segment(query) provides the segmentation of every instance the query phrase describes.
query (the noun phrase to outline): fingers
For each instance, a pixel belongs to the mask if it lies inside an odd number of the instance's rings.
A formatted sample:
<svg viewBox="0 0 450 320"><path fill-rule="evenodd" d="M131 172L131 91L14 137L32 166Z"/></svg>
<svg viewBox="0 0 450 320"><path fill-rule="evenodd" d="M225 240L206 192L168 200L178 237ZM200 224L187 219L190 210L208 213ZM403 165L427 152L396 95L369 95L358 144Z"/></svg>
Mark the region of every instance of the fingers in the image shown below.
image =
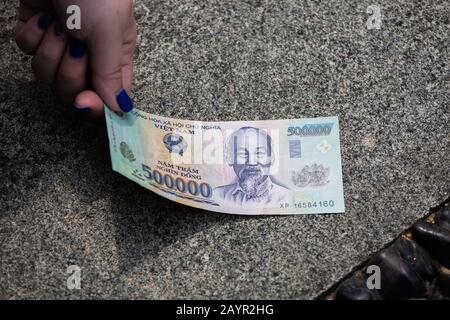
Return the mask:
<svg viewBox="0 0 450 320"><path fill-rule="evenodd" d="M122 75L123 83L124 87L127 92L131 92L132 83L133 77L133 62L134 52L136 44L137 32L137 27L135 22L133 18L131 25L126 33L125 40L123 47L123 53L124 51L122 66Z"/></svg>
<svg viewBox="0 0 450 320"><path fill-rule="evenodd" d="M87 113L91 116L95 117L99 117L103 116L104 104L102 100L94 91L87 90L78 94L75 100L75 111L82 113Z"/></svg>
<svg viewBox="0 0 450 320"><path fill-rule="evenodd" d="M65 102L72 104L77 94L84 90L87 86L87 80L86 82L88 62L86 44L83 42L75 39L71 39L67 47L57 73L55 83L58 93Z"/></svg>
<svg viewBox="0 0 450 320"><path fill-rule="evenodd" d="M30 7L26 5L24 5L21 1L18 13L18 19L23 22L27 22L29 19L38 14L42 12L42 10Z"/></svg>
<svg viewBox="0 0 450 320"><path fill-rule="evenodd" d="M108 30L104 30L101 27L94 31L92 35L88 40L88 44L91 62L92 80L93 87L108 107L117 112L130 112L133 108L133 104L128 93L124 87L123 80L122 67L124 59L123 52L123 38L120 25L115 20L110 23L104 23L103 26L107 26Z"/></svg>
<svg viewBox="0 0 450 320"><path fill-rule="evenodd" d="M52 5L51 0L38 0L40 1L32 0L21 0L19 4L18 17L18 19L24 22L28 21L29 19L35 15L44 12L50 13L54 10L52 10Z"/></svg>
<svg viewBox="0 0 450 320"><path fill-rule="evenodd" d="M52 17L57 13L52 9L54 4L51 0L20 0L19 19L15 32L15 39L19 47L26 53L34 56L32 60L33 71L38 79L47 82L54 83L59 94L63 100L71 104L75 101L75 105L95 116L103 114L104 103L117 113L130 112L134 107L129 95L131 89L133 74L133 55L136 42L136 25L132 15L132 5L127 19L121 10L112 10L105 15L101 15L102 23L94 23L96 28L90 29L88 34L81 35L87 40L87 44L77 40L69 40L73 37L80 37L78 33L68 32L71 36L64 34L63 29L57 27ZM87 86L92 87L94 91L86 91Z"/></svg>
<svg viewBox="0 0 450 320"><path fill-rule="evenodd" d="M17 44L22 51L28 54L33 55L36 51L40 44L45 34L47 29L52 25L54 19L49 15L44 13L40 13L32 17L26 22L19 22L16 27L14 37Z"/></svg>
<svg viewBox="0 0 450 320"><path fill-rule="evenodd" d="M36 51L35 55L32 60L32 67L37 79L45 82L52 83L54 82L61 61L65 52L67 43L69 38L63 28L57 23L53 23L48 29L43 38L40 45Z"/></svg>

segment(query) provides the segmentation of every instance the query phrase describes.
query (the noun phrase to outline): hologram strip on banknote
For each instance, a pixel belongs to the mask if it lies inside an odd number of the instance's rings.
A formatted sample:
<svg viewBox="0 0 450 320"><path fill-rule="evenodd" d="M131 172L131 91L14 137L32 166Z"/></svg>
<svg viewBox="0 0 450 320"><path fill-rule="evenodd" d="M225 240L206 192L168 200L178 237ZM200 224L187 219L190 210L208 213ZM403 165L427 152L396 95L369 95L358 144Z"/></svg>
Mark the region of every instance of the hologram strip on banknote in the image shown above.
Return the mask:
<svg viewBox="0 0 450 320"><path fill-rule="evenodd" d="M340 213L345 211L342 177L339 125L337 117L283 120L208 122L174 119L150 114L136 109L122 117L105 108L113 169L144 187L166 198L188 206L224 213L250 215L310 214L327 213Z"/></svg>

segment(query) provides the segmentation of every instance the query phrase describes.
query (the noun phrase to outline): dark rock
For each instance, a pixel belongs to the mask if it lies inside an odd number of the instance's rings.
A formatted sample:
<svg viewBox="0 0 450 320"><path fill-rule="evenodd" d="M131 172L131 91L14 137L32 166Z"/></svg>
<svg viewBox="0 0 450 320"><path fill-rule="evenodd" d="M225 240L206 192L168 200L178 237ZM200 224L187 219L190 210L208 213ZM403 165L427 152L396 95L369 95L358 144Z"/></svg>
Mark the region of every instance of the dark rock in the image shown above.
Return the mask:
<svg viewBox="0 0 450 320"><path fill-rule="evenodd" d="M386 250L378 254L373 258L371 259L370 264L379 266L381 271L381 291L387 299L404 299L422 296L426 290L426 286L425 282L416 271L399 256Z"/></svg>
<svg viewBox="0 0 450 320"><path fill-rule="evenodd" d="M351 277L341 283L338 287L336 291L336 300L375 300L377 296L373 290L368 289L366 284L363 280L355 278L356 277Z"/></svg>
<svg viewBox="0 0 450 320"><path fill-rule="evenodd" d="M440 226L450 231L450 204L448 203L439 208L436 212L435 217L436 223Z"/></svg>
<svg viewBox="0 0 450 320"><path fill-rule="evenodd" d="M423 279L430 280L434 277L436 273L436 269L431 258L427 252L414 241L402 237L394 243L389 249L391 252L395 253L401 257L403 261L407 263L416 273L420 275Z"/></svg>
<svg viewBox="0 0 450 320"><path fill-rule="evenodd" d="M416 223L411 229L414 238L417 242L419 244L427 250L430 255L434 258L440 263L446 267L450 267L450 231L447 230L438 225L432 224L421 220Z"/></svg>
<svg viewBox="0 0 450 320"><path fill-rule="evenodd" d="M444 296L450 297L450 270L445 268L441 267L437 278L436 284L441 294L446 295Z"/></svg>

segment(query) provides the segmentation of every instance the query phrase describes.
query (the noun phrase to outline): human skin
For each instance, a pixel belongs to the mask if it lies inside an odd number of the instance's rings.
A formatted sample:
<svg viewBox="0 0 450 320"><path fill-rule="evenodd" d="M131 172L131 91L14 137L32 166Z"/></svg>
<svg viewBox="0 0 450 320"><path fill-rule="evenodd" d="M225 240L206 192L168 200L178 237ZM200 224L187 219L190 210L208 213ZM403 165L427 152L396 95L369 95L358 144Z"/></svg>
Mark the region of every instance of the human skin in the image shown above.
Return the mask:
<svg viewBox="0 0 450 320"><path fill-rule="evenodd" d="M104 103L118 113L129 112L132 108L132 103L129 97L131 91L133 74L133 55L136 43L137 29L134 17L132 0L21 0L19 10L17 25L15 31L15 39L20 49L26 53L32 55L32 68L37 79L54 85L58 94L65 102L75 105L78 111L87 111L94 116L102 116ZM69 16L66 12L69 5L78 5L81 10L81 30L66 30L66 21Z"/></svg>

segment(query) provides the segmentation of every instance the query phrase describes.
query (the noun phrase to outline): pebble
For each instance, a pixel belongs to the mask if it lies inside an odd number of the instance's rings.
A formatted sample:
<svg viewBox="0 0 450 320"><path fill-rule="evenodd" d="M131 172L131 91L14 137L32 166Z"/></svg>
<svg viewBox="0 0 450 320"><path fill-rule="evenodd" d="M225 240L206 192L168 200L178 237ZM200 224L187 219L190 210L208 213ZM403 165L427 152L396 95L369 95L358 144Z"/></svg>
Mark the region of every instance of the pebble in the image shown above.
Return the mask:
<svg viewBox="0 0 450 320"><path fill-rule="evenodd" d="M429 223L422 220L414 224L411 231L415 240L430 253L431 256L444 266L450 268L450 231L445 229L438 225Z"/></svg>
<svg viewBox="0 0 450 320"><path fill-rule="evenodd" d="M408 239L401 237L390 247L390 251L400 256L404 262L408 264L412 269L424 279L429 280L435 277L436 273L436 269L434 266L431 258L427 252L413 240Z"/></svg>
<svg viewBox="0 0 450 320"><path fill-rule="evenodd" d="M413 300L422 299L445 300L450 298L450 210L449 203L445 203L434 210L433 214L417 222L390 245L376 254L365 264L366 269L369 265L375 265L380 268L381 286L378 290L370 290L362 278L365 277L362 268L355 272L352 276L341 283L330 297L339 300L362 300L385 299L409 299Z"/></svg>
<svg viewBox="0 0 450 320"><path fill-rule="evenodd" d="M373 290L368 289L366 285L365 281L362 280L355 277L351 277L341 283L338 287L336 291L336 300L376 300L376 295Z"/></svg>
<svg viewBox="0 0 450 320"><path fill-rule="evenodd" d="M450 270L443 267L442 266L439 270L439 274L437 278L437 286L441 294L446 295L444 296L450 297Z"/></svg>
<svg viewBox="0 0 450 320"><path fill-rule="evenodd" d="M422 296L425 291L426 287L425 281L420 276L417 272L397 255L387 250L384 250L371 259L371 264L379 266L381 271L381 291L386 299L404 299Z"/></svg>
<svg viewBox="0 0 450 320"><path fill-rule="evenodd" d="M450 205L448 204L446 204L438 209L435 215L435 219L437 224L443 228L450 231Z"/></svg>

